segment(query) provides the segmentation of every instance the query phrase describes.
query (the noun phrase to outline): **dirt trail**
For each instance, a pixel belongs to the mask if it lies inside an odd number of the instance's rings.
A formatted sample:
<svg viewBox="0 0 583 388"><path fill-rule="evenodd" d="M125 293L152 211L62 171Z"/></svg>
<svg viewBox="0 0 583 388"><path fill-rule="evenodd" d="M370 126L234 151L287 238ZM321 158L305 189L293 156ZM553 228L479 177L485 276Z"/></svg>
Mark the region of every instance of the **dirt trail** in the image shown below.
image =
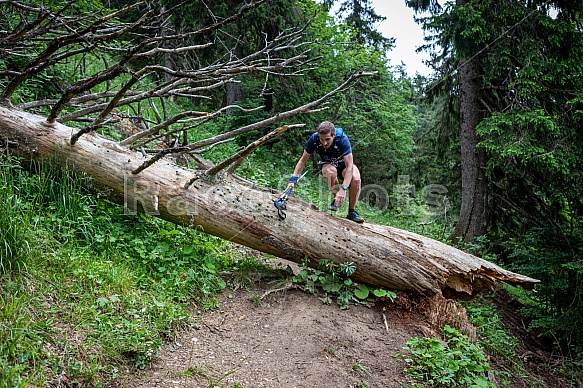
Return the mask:
<svg viewBox="0 0 583 388"><path fill-rule="evenodd" d="M260 301L263 290L253 291L239 290L234 293L226 292L220 297L221 308L198 316L200 327L179 333L174 344L165 344L149 368L124 379L123 387L292 387L400 387L399 383L406 380L403 361L394 357L411 337L432 334L421 316L397 309L395 305L388 302L383 306L353 306L343 311L336 305L325 305L317 298L295 289L272 293Z"/></svg>
<svg viewBox="0 0 583 388"><path fill-rule="evenodd" d="M394 302L377 300L375 304L353 305L343 311L337 304L325 305L316 297L295 288L278 290L259 276L250 288L227 289L218 296L220 308L208 312L194 311L197 327L178 332L174 341L163 345L149 367L144 370L126 371L126 375L114 382L112 388L313 388L400 388L408 379L403 372L405 365L403 360L395 357L412 337L440 337L422 313L423 303L400 292ZM512 388L543 387L583 387L580 380L571 380L552 371L561 369L563 361L552 356L534 332L520 329L529 326L518 313L519 308L509 295L502 291L492 298L505 325L519 341L518 356L522 359L525 376L513 379L515 372L511 366L493 356L489 360L493 368L501 373L498 383ZM290 264L273 258L268 264L281 268ZM294 273L298 272L298 266L291 263Z"/></svg>

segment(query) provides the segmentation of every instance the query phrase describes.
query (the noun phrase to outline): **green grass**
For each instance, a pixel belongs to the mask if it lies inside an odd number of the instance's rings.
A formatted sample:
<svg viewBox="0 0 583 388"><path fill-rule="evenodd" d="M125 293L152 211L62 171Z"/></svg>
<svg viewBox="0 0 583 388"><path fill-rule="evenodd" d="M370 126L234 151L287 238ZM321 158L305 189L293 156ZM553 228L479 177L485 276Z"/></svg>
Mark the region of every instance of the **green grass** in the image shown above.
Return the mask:
<svg viewBox="0 0 583 388"><path fill-rule="evenodd" d="M25 256L28 246L26 233L27 227L26 206L18 194L18 186L16 186L11 177L11 171L19 168L18 167L0 160L0 168L3 173L0 176L0 202L3 208L0 212L0 272L24 269L25 261L20 259Z"/></svg>
<svg viewBox="0 0 583 388"><path fill-rule="evenodd" d="M223 240L141 214L124 215L122 207L115 205L98 195L87 193L90 180L60 168L54 160L34 166L35 173L24 171L15 160L3 159L0 179L0 201L5 205L0 215L0 358L0 387L37 386L54 385L58 381L77 386L98 387L105 380L114 381L121 369L129 365L139 368L146 367L164 340L172 339L176 329L194 324L190 312L192 308L211 309L219 306L215 294L228 285L220 275L224 272L236 274L235 281L248 286L253 271L262 271L262 265L251 263L254 259L238 260L241 255Z"/></svg>

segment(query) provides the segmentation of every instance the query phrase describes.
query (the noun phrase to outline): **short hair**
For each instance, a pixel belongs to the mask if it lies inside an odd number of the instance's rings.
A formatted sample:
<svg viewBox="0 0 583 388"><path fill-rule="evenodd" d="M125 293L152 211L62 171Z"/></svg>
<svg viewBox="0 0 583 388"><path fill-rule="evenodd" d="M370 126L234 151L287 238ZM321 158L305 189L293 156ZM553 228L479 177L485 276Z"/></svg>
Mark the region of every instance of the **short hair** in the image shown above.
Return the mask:
<svg viewBox="0 0 583 388"><path fill-rule="evenodd" d="M318 133L323 135L330 134L335 134L335 125L331 122L327 121L323 121L325 122L320 123L317 129Z"/></svg>

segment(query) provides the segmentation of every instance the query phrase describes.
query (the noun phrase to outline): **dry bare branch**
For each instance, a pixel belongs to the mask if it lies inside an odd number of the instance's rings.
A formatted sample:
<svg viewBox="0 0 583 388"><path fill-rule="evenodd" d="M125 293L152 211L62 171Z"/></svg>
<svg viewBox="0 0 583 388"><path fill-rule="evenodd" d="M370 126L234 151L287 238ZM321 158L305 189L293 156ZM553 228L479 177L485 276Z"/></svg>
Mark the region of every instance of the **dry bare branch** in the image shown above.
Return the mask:
<svg viewBox="0 0 583 388"><path fill-rule="evenodd" d="M53 39L37 57L30 61L20 75L12 78L4 92L5 97L10 95L10 90L31 75L51 64L50 59L58 61L106 48L98 43L131 33L138 38L133 44L131 38L124 52L114 64L107 64L105 60L103 69L70 85L59 99L50 99L20 105L25 109L53 105L47 119L48 123L73 121L90 122L72 136L70 143L74 145L82 135L97 129L111 121L110 116L113 110L125 106L140 110L140 102L147 100L151 111L156 115L157 123L123 140L120 145L130 145L137 141L142 140L135 148L145 147L164 137L168 139L177 132L184 132L183 145L159 149L154 156L133 171L135 175L166 155L176 153L189 153L250 131L259 129L301 113L309 112L338 93L343 91L356 79L366 73L354 75L339 87L317 100L300 107L221 135L186 145L188 127L179 124L208 122L233 109L250 112L264 107L245 109L236 105L230 105L209 112L189 110L167 118L166 111L163 120L151 99L185 95L209 99L212 91L227 84L239 82L236 78L243 74L264 73L267 79L270 74L281 77L301 75L319 58L309 58L309 50L297 51L303 46L312 43L301 40L308 25L284 29L274 38L246 56L238 57L233 50L225 45L225 61L217 61L207 66L175 69L157 64L149 64L133 70L135 61L166 54L184 54L207 48L222 41L218 40L201 44L187 44L176 47L168 47L163 43L175 40L186 43L193 36L218 30L264 2L260 0L242 6L235 14L198 30L179 34L167 34L168 25L163 15L155 15L153 8L144 13L135 21L130 23L108 24L113 18L137 8L137 4L89 20L85 18L66 18L57 13L40 16L26 30L40 32L47 20L54 18ZM119 78L123 74L130 74L120 89L97 93L89 93L93 87ZM75 106L75 111L58 117L67 106ZM159 35L145 34L151 27L164 32ZM24 32L19 31L10 36L23 36ZM280 56L287 52L295 52L288 56ZM146 122L146 118L138 118L139 122ZM214 168L224 168L222 163Z"/></svg>
<svg viewBox="0 0 583 388"><path fill-rule="evenodd" d="M216 175L220 171L226 168L236 161L245 158L249 155L255 150L267 142L277 137L278 137L289 129L293 128L297 128L305 126L305 124L296 124L294 125L285 125L280 127L257 140L253 142L246 147L242 150L238 152L221 162L216 164L216 165L207 171L207 174L211 176Z"/></svg>
<svg viewBox="0 0 583 388"><path fill-rule="evenodd" d="M94 33L99 25L130 11L138 7L141 3L135 4L114 12L96 20L88 26L79 26L79 31L65 22L68 31L63 31L61 36L51 37L48 44L40 53L31 59L20 74L11 79L0 95L0 100L8 101L10 97L22 84L25 80L52 65L56 63L54 57L57 52L64 47L73 47L74 45L86 42L91 39L96 40ZM151 13L147 13L140 21L128 26L120 26L116 32L100 38L103 40L109 40L128 33L147 21ZM8 44L12 42L15 36L21 36L26 31L19 31L12 34L8 40L2 39L2 45ZM71 3L69 3L58 12L50 15L56 17ZM29 27L35 27L38 25L33 23ZM49 12L43 9L38 12ZM47 19L48 17L39 16L40 18Z"/></svg>
<svg viewBox="0 0 583 388"><path fill-rule="evenodd" d="M337 94L344 91L354 82L358 79L364 76L371 76L377 73L376 71L374 72L360 72L353 75L347 80L339 86L327 94L316 100L296 108L276 115L272 117L250 125L210 138L193 143L187 146L189 151L191 151L222 140L233 137L258 129L262 128L280 120L292 117L298 114L309 112L314 108L325 102Z"/></svg>
<svg viewBox="0 0 583 388"><path fill-rule="evenodd" d="M155 156L141 164L139 167L132 171L132 174L137 174L152 165L166 155L179 152L189 152L214 143L238 136L245 133L265 127L275 122L306 112L328 100L336 94L345 90L354 82L358 79L364 76L371 76L378 72L360 72L353 75L337 88L318 99L302 106L276 115L269 118L226 133L199 141L186 146L169 149L165 149L158 152ZM127 144L125 141L121 143Z"/></svg>
<svg viewBox="0 0 583 388"><path fill-rule="evenodd" d="M162 129L166 129L172 123L178 122L185 117L191 117L188 121L205 119L203 120L206 121L216 118L226 111L236 109L242 112L249 113L265 108L263 106L255 107L257 108L246 109L238 105L230 105L221 108L215 112L211 113L203 112L198 112L189 116L187 115L178 115L174 117L181 116L184 117L178 117L178 121L173 118L167 121L167 125L162 124L136 134L120 142L121 145L129 145L138 140L147 136L153 135ZM139 148L147 145L147 144L160 138L163 135L157 135L157 136L150 138L143 142L136 145L131 148ZM171 134L185 130L185 128L182 128L170 131L165 134Z"/></svg>

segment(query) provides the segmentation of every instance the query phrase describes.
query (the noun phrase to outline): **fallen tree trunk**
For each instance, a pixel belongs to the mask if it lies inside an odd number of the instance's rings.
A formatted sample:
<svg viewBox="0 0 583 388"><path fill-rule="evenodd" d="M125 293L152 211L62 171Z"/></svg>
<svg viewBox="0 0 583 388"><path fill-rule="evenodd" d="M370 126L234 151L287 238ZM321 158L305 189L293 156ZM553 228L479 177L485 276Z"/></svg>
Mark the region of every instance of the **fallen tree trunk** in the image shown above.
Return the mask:
<svg viewBox="0 0 583 388"><path fill-rule="evenodd" d="M95 134L82 136L72 147L69 140L76 130L58 123L48 125L42 117L0 106L0 142L11 146L12 152L29 160L37 160L49 157L57 148L60 158L77 170L92 177L97 186L107 190L111 199L131 209L137 209L178 224L194 226L210 234L298 263L308 256L312 265L325 258L339 262L354 262L357 269L352 277L355 281L383 287L429 295L441 294L447 297L472 297L482 291L495 288L496 282L504 282L533 290L537 280L511 272L484 260L437 241L407 231L367 223L359 224L320 211L310 204L295 198L289 198L287 216L284 221L279 219L273 201L278 195L274 191L256 186L231 174L223 173L211 177L200 171L183 168L166 160L160 161L136 175L130 173L144 162L145 156ZM198 174L199 178L188 185Z"/></svg>

